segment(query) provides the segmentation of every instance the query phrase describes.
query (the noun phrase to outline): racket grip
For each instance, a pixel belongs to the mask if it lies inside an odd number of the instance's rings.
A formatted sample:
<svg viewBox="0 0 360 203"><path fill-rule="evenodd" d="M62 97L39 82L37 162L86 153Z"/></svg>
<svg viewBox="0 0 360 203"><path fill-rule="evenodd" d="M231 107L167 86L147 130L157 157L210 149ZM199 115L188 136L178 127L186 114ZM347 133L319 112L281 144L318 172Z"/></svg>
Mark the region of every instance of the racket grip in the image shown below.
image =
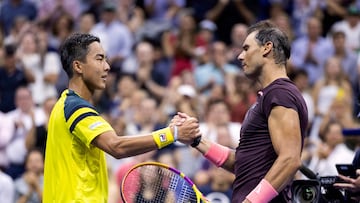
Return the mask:
<svg viewBox="0 0 360 203"><path fill-rule="evenodd" d="M200 144L201 140L201 136L198 136L198 137L194 139L193 143L190 145L195 148L196 147Z"/></svg>

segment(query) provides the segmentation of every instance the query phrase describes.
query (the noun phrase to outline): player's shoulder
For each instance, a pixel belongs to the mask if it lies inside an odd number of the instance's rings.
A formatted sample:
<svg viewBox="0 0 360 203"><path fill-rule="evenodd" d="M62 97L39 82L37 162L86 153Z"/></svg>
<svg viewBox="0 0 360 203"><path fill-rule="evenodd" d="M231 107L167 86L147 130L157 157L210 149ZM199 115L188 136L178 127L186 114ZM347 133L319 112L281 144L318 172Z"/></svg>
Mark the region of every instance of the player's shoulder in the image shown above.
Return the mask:
<svg viewBox="0 0 360 203"><path fill-rule="evenodd" d="M82 98L73 91L72 90L68 90L65 94L64 105L64 109L65 117L68 118L75 112L79 109L83 108L87 108L92 111L95 111L96 113L96 110L89 102Z"/></svg>

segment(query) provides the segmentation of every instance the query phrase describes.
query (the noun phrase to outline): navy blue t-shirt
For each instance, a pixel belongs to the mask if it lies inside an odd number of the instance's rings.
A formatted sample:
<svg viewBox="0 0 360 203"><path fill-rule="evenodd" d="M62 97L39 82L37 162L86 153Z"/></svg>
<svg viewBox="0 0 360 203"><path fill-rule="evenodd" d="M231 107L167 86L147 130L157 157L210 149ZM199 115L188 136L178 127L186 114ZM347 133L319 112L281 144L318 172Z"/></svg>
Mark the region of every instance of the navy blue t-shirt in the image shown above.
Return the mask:
<svg viewBox="0 0 360 203"><path fill-rule="evenodd" d="M18 69L17 69L11 74L10 74L2 67L0 67L0 111L6 113L10 111L15 109L15 100L14 102L16 89L20 87L21 86L25 86L28 84L25 76L24 72Z"/></svg>
<svg viewBox="0 0 360 203"><path fill-rule="evenodd" d="M233 186L233 193L232 202L235 203L242 202L246 197L258 184L265 176L275 161L277 156L272 144L268 126L268 119L272 109L277 106L281 106L293 109L298 112L299 116L301 130L302 142L303 143L308 123L308 116L306 104L299 90L289 79L283 78L276 80L266 87L260 92L257 101L248 111L242 126L240 133L240 143L236 150L235 174L236 176ZM287 202L291 198L290 187L285 188L272 202ZM284 135L284 139L286 139L286 135Z"/></svg>

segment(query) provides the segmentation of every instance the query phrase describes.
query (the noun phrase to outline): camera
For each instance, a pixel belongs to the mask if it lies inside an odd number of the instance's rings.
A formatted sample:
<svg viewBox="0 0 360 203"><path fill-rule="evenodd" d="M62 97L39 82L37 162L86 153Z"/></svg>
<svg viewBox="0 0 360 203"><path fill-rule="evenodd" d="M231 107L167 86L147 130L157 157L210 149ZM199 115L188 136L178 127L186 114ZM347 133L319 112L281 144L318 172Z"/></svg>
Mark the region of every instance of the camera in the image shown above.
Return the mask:
<svg viewBox="0 0 360 203"><path fill-rule="evenodd" d="M337 176L325 176L318 179L300 180L295 180L292 185L292 199L294 203L340 203L349 202L349 198L345 191L334 188L333 185L337 180Z"/></svg>
<svg viewBox="0 0 360 203"><path fill-rule="evenodd" d="M336 182L342 181L336 176L327 176L319 177L312 171L308 168L303 165L300 167L300 171L309 179L307 180L295 180L292 185L291 189L292 193L292 202L297 203L341 203L345 202L348 203L352 202L349 194L345 190L341 190L334 187L333 184ZM343 169L343 166L348 166L345 168L349 168L348 165L340 165L336 167Z"/></svg>

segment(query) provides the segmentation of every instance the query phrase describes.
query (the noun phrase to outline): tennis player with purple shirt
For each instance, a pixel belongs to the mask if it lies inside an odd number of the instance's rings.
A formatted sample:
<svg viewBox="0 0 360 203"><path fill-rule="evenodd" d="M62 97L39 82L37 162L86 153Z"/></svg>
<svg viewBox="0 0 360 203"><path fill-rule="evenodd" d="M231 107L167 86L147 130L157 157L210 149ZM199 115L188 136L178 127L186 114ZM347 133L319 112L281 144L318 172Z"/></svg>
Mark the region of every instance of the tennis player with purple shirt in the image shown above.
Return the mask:
<svg viewBox="0 0 360 203"><path fill-rule="evenodd" d="M248 35L243 44L243 51L237 58L242 61L244 74L259 83L263 89L259 92L257 101L248 111L242 126L239 144L235 151L205 139L198 139L192 145L208 159L216 165L234 173L236 177L233 184L233 191L232 202L255 203L274 202L278 203L291 202L291 194L290 187L295 174L301 165L301 153L308 123L307 107L301 94L294 84L289 80L286 70L286 63L290 56L290 44L285 34L268 21L262 21L255 24L248 29ZM181 125L181 121L188 117L186 114L179 113L177 125Z"/></svg>

